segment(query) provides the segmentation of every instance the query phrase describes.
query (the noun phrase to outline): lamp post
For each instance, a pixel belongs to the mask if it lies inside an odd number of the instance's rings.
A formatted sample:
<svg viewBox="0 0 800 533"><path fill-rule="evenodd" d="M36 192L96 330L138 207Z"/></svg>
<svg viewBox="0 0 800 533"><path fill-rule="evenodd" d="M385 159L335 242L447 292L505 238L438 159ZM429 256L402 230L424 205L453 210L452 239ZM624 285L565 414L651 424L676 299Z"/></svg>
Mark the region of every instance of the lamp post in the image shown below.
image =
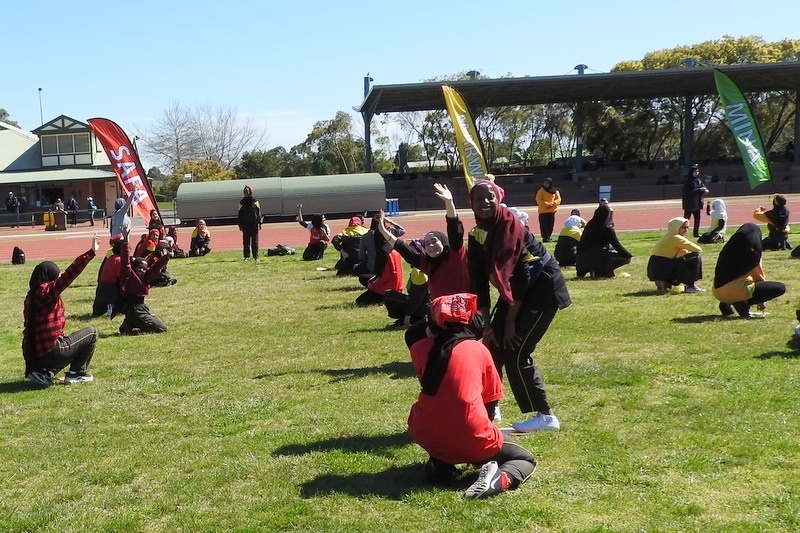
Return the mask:
<svg viewBox="0 0 800 533"><path fill-rule="evenodd" d="M43 120L42 99L42 87L38 88L39 101L40 113L40 125L43 125Z"/></svg>
<svg viewBox="0 0 800 533"><path fill-rule="evenodd" d="M364 123L365 154L364 159L364 172L372 172L371 128L372 113L366 111L362 111L362 116ZM368 74L363 79L364 85L364 97L365 101L370 89L370 83L374 81Z"/></svg>

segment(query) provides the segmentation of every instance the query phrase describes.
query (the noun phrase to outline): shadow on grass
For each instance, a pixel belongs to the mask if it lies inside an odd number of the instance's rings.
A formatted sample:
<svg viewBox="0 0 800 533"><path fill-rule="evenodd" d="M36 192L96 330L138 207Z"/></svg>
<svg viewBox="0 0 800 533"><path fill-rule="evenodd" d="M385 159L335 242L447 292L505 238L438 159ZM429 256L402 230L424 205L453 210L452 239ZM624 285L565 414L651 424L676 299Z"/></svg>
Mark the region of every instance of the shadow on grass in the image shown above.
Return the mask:
<svg viewBox="0 0 800 533"><path fill-rule="evenodd" d="M786 344L787 351L780 351L776 350L763 353L754 357L764 360L775 357L792 358L800 358L800 339L793 336Z"/></svg>
<svg viewBox="0 0 800 533"><path fill-rule="evenodd" d="M711 315L703 315L683 317L676 317L671 319L673 322L689 324L695 324L709 322L735 320L739 317L725 317L720 314L713 314ZM762 317L751 317L751 319L758 319Z"/></svg>
<svg viewBox="0 0 800 533"><path fill-rule="evenodd" d="M288 455L303 455L313 452L323 452L336 450L355 453L367 452L384 456L392 456L391 450L404 447L413 442L407 431L403 431L388 435L381 435L367 436L351 434L343 434L336 437L306 444L289 444L276 449L272 454L277 456Z"/></svg>
<svg viewBox="0 0 800 533"><path fill-rule="evenodd" d="M338 382L347 379L352 379L365 377L377 374L389 374L389 379L403 379L415 376L415 371L410 360L406 362L393 362L378 366L359 368L333 369L323 371L323 373L338 378Z"/></svg>
<svg viewBox="0 0 800 533"><path fill-rule="evenodd" d="M322 475L301 485L301 497L310 498L334 494L346 494L357 497L368 496L377 496L395 500L405 499L411 493L433 490L433 486L425 481L424 464L415 464L399 467L393 467L381 472L344 475Z"/></svg>
<svg viewBox="0 0 800 533"><path fill-rule="evenodd" d="M40 386L26 380L20 380L18 381L0 383L0 394L7 394L23 392L34 390L42 390L47 387Z"/></svg>
<svg viewBox="0 0 800 533"><path fill-rule="evenodd" d="M639 290L641 291L630 292L625 294L624 296L633 297L643 297L660 296L664 296L666 293L661 293L655 290Z"/></svg>

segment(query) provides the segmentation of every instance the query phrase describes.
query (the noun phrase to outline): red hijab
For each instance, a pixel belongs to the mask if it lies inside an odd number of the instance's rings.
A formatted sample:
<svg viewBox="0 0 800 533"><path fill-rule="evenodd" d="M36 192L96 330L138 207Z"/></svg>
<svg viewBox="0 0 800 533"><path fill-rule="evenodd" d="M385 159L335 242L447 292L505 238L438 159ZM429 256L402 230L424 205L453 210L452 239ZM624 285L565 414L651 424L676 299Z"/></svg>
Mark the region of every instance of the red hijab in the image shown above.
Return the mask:
<svg viewBox="0 0 800 533"><path fill-rule="evenodd" d="M493 218L485 218L475 217L476 225L487 232L487 237L483 244L484 253L486 260L486 269L498 290L500 295L507 303L512 304L514 300L510 284L510 278L524 250L525 229L517 217L505 206L500 204L504 197L504 190L493 182L488 180L483 180L476 183L470 192L470 205L472 204L473 194L479 187L485 187L493 190L498 203L498 207Z"/></svg>

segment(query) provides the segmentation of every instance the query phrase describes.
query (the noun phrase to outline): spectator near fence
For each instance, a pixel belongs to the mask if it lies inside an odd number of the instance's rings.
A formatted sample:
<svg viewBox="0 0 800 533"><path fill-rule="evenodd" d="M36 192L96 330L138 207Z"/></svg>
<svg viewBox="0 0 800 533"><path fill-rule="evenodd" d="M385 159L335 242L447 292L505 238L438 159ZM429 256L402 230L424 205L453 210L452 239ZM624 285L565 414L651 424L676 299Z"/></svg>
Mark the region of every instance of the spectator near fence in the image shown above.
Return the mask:
<svg viewBox="0 0 800 533"><path fill-rule="evenodd" d="M6 209L8 214L19 214L20 210L20 203L17 197L10 191L6 199ZM19 217L17 216L14 222L11 227L19 227Z"/></svg>

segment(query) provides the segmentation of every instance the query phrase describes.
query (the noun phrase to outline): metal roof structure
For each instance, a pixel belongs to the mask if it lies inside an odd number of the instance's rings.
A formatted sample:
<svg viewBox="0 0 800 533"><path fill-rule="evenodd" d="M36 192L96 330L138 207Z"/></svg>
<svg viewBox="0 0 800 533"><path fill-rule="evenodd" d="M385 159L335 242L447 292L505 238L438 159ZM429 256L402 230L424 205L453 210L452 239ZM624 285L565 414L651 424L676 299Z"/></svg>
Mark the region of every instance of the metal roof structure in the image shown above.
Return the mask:
<svg viewBox="0 0 800 533"><path fill-rule="evenodd" d="M714 67L687 67L681 68L574 75L467 80L463 81L383 85L374 85L358 109L361 113L374 114L445 109L441 85L446 84L458 90L471 107L476 108L590 101L610 101L626 99L645 99L713 94L717 93L713 73ZM734 80L744 92L759 92L777 90L800 90L800 60L775 63L744 64L716 67Z"/></svg>
<svg viewBox="0 0 800 533"><path fill-rule="evenodd" d="M60 168L54 169L37 170L16 172L0 172L0 185L12 185L17 184L28 185L36 183L43 183L67 181L93 181L116 180L116 174L112 171L108 171L95 169L79 168Z"/></svg>

